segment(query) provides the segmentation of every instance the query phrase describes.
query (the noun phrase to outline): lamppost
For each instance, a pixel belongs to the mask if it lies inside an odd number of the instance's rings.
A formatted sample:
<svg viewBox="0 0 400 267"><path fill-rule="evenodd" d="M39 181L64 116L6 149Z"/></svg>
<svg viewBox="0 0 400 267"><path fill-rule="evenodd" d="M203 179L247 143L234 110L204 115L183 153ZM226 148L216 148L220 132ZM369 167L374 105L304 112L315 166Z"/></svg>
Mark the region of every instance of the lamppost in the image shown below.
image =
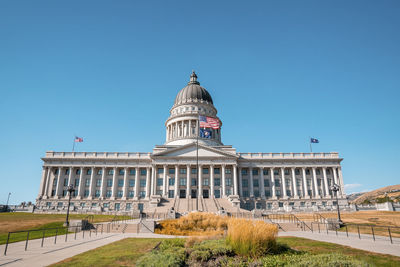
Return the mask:
<svg viewBox="0 0 400 267"><path fill-rule="evenodd" d="M331 187L331 190L337 194L335 194L336 196L337 209L338 217L338 222L340 226L343 224L342 220L341 220L339 207L338 196L338 192L340 189L339 185L335 184L334 183Z"/></svg>
<svg viewBox="0 0 400 267"><path fill-rule="evenodd" d="M11 193L10 191L8 194L8 197L6 207L6 211L8 211L8 205Z"/></svg>
<svg viewBox="0 0 400 267"><path fill-rule="evenodd" d="M70 203L72 194L75 190L73 185L71 184L70 184L67 189L67 191L69 194L68 205L67 209L67 213L65 225L68 227L69 225L69 215Z"/></svg>

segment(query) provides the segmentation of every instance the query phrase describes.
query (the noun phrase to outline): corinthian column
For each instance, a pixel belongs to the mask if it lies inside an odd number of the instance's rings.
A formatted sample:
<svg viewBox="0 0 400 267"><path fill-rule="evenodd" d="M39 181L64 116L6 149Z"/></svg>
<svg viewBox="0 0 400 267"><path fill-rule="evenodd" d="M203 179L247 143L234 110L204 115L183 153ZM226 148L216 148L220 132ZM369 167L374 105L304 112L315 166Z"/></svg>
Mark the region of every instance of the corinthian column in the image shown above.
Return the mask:
<svg viewBox="0 0 400 267"><path fill-rule="evenodd" d="M198 174L199 179L198 184L199 191L198 194L199 198L203 197L202 196L202 165L199 165Z"/></svg>
<svg viewBox="0 0 400 267"><path fill-rule="evenodd" d="M174 189L175 193L175 197L179 196L178 189L179 191L179 168L177 164L175 167L175 189L174 187L175 191Z"/></svg>
<svg viewBox="0 0 400 267"><path fill-rule="evenodd" d="M326 172L326 167L323 167L323 176L325 188L325 197L330 197L329 189L328 184Z"/></svg>
<svg viewBox="0 0 400 267"><path fill-rule="evenodd" d="M308 191L307 181L306 176L306 172L305 167L302 167L303 180L304 196L305 198L309 198Z"/></svg>
<svg viewBox="0 0 400 267"><path fill-rule="evenodd" d="M214 195L214 166L212 165L210 165L210 192L211 190L210 195L211 199Z"/></svg>
<svg viewBox="0 0 400 267"><path fill-rule="evenodd" d="M281 168L282 185L283 195L284 198L287 198L286 185L285 175L284 168Z"/></svg>
<svg viewBox="0 0 400 267"><path fill-rule="evenodd" d="M294 198L298 198L298 193L296 180L295 173L295 168L293 167L291 168L292 178L292 186L294 194Z"/></svg>
<svg viewBox="0 0 400 267"><path fill-rule="evenodd" d="M250 197L253 198L254 196L254 192L253 177L253 169L251 166L249 169L250 182L249 180L250 190Z"/></svg>
<svg viewBox="0 0 400 267"><path fill-rule="evenodd" d="M221 182L222 186L222 197L226 197L226 189L225 174L225 167L227 166L223 165L221 167L222 175L221 179L223 180Z"/></svg>
<svg viewBox="0 0 400 267"><path fill-rule="evenodd" d="M124 170L124 177L123 192L122 200L126 200L127 196L127 191L128 185L127 187L128 181L128 177L127 179L128 173L128 168L125 167Z"/></svg>
<svg viewBox="0 0 400 267"><path fill-rule="evenodd" d="M318 187L316 175L316 168L314 167L312 167L313 178L314 186L315 193L314 194L316 198L320 198Z"/></svg>
<svg viewBox="0 0 400 267"><path fill-rule="evenodd" d="M186 191L186 198L189 199L190 193L190 187L191 189L190 184L190 165L185 166L187 167L186 173L187 171Z"/></svg>
<svg viewBox="0 0 400 267"><path fill-rule="evenodd" d="M233 174L234 190L234 195L238 196L238 190L237 175L237 166L235 165L233 165Z"/></svg>
<svg viewBox="0 0 400 267"><path fill-rule="evenodd" d="M272 198L275 199L276 199L276 190L275 185L274 172L274 168L270 168L271 176L271 184Z"/></svg>

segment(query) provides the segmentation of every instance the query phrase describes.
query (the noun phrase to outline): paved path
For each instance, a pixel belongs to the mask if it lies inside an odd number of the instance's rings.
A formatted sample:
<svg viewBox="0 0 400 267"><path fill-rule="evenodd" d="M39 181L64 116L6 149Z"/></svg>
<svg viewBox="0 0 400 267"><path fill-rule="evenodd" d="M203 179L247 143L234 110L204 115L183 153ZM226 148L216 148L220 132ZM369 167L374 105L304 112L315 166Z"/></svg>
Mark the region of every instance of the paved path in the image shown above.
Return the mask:
<svg viewBox="0 0 400 267"><path fill-rule="evenodd" d="M288 232L279 232L278 236L288 236L301 237L314 240L327 242L334 243L354 248L382 254L388 254L400 257L400 238L392 238L393 244L388 237L380 236L375 236L375 242L372 235L361 234L361 240L357 234L350 233L348 238L345 232L338 232L337 236L335 231L323 232L320 233L316 232L313 233L309 231L290 231Z"/></svg>
<svg viewBox="0 0 400 267"><path fill-rule="evenodd" d="M65 235L57 237L57 244L54 244L54 237L45 238L43 247L41 247L41 239L33 240L29 241L28 248L25 252L25 242L20 242L9 244L6 257L4 254L5 245L0 245L0 267L4 266L8 267L15 266L27 266L31 267L42 266L47 266L51 264L56 263L65 259L76 255L105 245L125 238L173 238L177 236L151 234L153 233L133 234L110 233L98 234L97 237L94 233L90 238L88 233L86 233L84 238L80 232L75 241L73 233L69 235L66 243L65 240Z"/></svg>

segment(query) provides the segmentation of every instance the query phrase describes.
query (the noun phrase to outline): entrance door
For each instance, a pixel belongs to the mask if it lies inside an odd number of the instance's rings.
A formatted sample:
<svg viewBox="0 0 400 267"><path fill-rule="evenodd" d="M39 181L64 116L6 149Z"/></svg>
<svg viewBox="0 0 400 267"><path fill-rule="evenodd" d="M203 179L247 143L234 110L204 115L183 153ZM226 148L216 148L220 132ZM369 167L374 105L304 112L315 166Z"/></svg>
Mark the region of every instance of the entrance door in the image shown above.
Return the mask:
<svg viewBox="0 0 400 267"><path fill-rule="evenodd" d="M186 190L185 189L181 189L179 195L180 198L186 198Z"/></svg>
<svg viewBox="0 0 400 267"><path fill-rule="evenodd" d="M209 198L209 190L207 189L203 189L203 198Z"/></svg>
<svg viewBox="0 0 400 267"><path fill-rule="evenodd" d="M191 198L197 198L197 190L196 189L192 189L191 192Z"/></svg>

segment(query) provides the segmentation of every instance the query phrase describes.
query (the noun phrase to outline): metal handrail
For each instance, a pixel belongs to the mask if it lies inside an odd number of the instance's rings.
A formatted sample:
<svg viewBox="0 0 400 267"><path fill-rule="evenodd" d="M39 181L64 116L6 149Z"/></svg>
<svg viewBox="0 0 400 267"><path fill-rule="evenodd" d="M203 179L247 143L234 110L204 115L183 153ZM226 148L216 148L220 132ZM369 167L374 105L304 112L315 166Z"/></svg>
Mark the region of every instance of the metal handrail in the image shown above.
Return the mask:
<svg viewBox="0 0 400 267"><path fill-rule="evenodd" d="M374 241L376 241L376 237L375 230L378 229L383 229L387 230L389 239L391 244L393 244L392 229L400 229L400 227L398 226L378 225L364 224L346 223L342 225L341 224L340 228L345 228L347 238L349 235L348 227L352 226L356 226L357 228L357 233L360 240L361 238L360 227L370 227L371 229L372 236ZM313 222L311 223L311 227L313 230L313 225L317 224L318 228L318 232L321 233L321 230L320 225L324 225L326 229L326 233L329 234L329 225L333 225L336 223L330 222L321 223L319 222ZM335 232L337 236L338 234L337 227L335 227ZM379 236L383 236L381 235L376 235Z"/></svg>
<svg viewBox="0 0 400 267"><path fill-rule="evenodd" d="M7 254L8 247L10 243L10 238L12 234L21 233L27 233L27 235L25 243L25 251L27 251L28 247L30 233L34 232L38 232L42 231L43 232L42 236L38 238L33 238L36 239L42 239L41 244L41 248L42 246L43 248L46 231L56 230L55 231L54 240L54 244L57 244L57 237L61 235L65 235L65 242L67 242L68 238L68 234L74 233L74 239L76 240L77 233L79 228L82 233L84 239L85 233L85 231L89 231L89 235L91 238L92 232L92 231L96 233L96 237L100 227L101 225L101 234L103 234L103 224L96 224L94 225L95 229L89 228L89 230L82 229L82 225L72 226L67 226L48 228L39 229L25 230L8 232L6 244L5 243L4 255L8 255ZM60 234L58 233L65 229L65 234ZM106 229L108 234L110 231L109 227ZM47 236L50 237L54 237L52 236Z"/></svg>

